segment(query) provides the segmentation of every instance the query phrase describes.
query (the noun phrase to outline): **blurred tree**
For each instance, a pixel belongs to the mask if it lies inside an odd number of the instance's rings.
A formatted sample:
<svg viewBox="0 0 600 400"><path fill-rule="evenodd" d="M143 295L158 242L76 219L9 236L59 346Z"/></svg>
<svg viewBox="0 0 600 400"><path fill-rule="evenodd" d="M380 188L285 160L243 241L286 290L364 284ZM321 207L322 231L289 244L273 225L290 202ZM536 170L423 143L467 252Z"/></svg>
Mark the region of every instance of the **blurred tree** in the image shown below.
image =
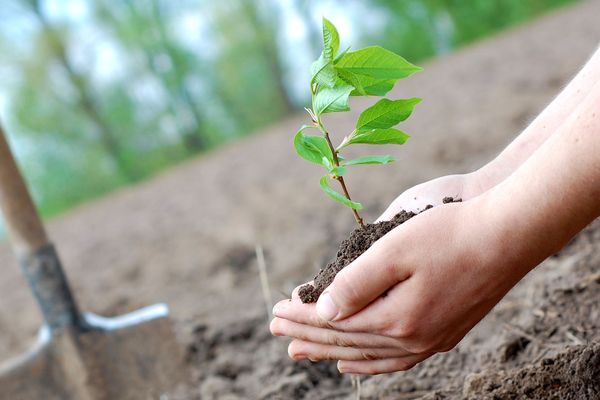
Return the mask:
<svg viewBox="0 0 600 400"><path fill-rule="evenodd" d="M280 53L278 50L278 41L280 29L278 25L281 20L278 10L278 5L267 1L253 0L240 0L241 5L240 9L244 15L245 19L249 22L253 31L257 46L265 61L281 102L285 113L291 113L295 108L286 86L286 77Z"/></svg>
<svg viewBox="0 0 600 400"><path fill-rule="evenodd" d="M111 129L93 96L85 73L77 70L73 65L68 55L65 35L59 27L53 26L44 14L41 5L41 0L27 0L23 3L28 5L30 10L39 23L40 27L38 38L42 44L47 59L43 61L43 65L51 65L55 63L60 65L65 79L74 93L79 111L83 113L94 128L98 139L113 162L116 170L125 180L132 181L138 179L139 175L132 166L125 161L121 146ZM33 59L32 61L42 61Z"/></svg>
<svg viewBox="0 0 600 400"><path fill-rule="evenodd" d="M411 59L422 59L446 51L446 47L455 48L489 35L509 26L523 22L544 11L577 0L537 0L533 1L511 0L405 0L401 2L394 0L375 0L375 4L379 6L390 16L392 21L385 26L385 46L404 54Z"/></svg>
<svg viewBox="0 0 600 400"><path fill-rule="evenodd" d="M161 86L168 97L165 111L174 117L175 124L185 146L191 154L206 149L208 145L205 130L204 116L198 103L188 88L188 80L190 75L203 69L198 62L198 57L191 54L176 41L168 28L169 16L165 15L169 10L170 5L159 0L143 1L125 0L117 3L110 1L99 1L95 3L98 18L101 23L115 34L117 41L131 52L141 55L147 69L155 76L157 84Z"/></svg>
<svg viewBox="0 0 600 400"><path fill-rule="evenodd" d="M314 21L311 11L313 6L313 2L309 0L293 0L295 10L302 19L305 25L307 32L307 38L312 50L314 59L316 59L320 53L322 48L322 37L321 26Z"/></svg>
<svg viewBox="0 0 600 400"><path fill-rule="evenodd" d="M412 61L424 59L436 53L436 39L433 27L433 14L427 6L427 3L422 0L406 0L402 1L390 0L374 0L374 4L378 5L389 18L383 27L383 33L376 41L384 47L401 54Z"/></svg>
<svg viewBox="0 0 600 400"><path fill-rule="evenodd" d="M213 77L215 86L220 88L219 94L228 101L226 110L227 114L234 113L243 124L244 134L249 132L287 114L293 106L283 82L283 66L273 64L281 61L267 55L274 47L265 51L265 33L272 30L258 25L256 5L247 6L250 0L233 0L226 2L211 3L209 36L205 40L213 45L214 54L211 60L213 68ZM270 36L268 46L275 46L276 40Z"/></svg>

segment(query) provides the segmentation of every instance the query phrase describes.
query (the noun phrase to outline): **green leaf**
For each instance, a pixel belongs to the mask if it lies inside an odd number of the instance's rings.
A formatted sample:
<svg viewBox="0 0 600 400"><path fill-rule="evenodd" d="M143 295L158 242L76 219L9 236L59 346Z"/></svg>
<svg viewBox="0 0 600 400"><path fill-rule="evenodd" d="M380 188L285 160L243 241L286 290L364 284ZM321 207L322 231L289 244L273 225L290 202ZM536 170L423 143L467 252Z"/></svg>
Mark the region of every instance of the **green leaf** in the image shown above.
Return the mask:
<svg viewBox="0 0 600 400"><path fill-rule="evenodd" d="M394 162L396 160L390 155L374 155L372 156L366 156L357 158L343 163L344 167L345 166L364 164L386 164Z"/></svg>
<svg viewBox="0 0 600 400"><path fill-rule="evenodd" d="M344 57L349 50L350 48L350 46L343 51L339 54L338 54L334 60L334 65L343 57Z"/></svg>
<svg viewBox="0 0 600 400"><path fill-rule="evenodd" d="M394 86L397 80L398 79L377 79L364 75L356 74L344 69L336 69L336 72L340 79L341 79L355 88L355 90L351 92L351 96L364 96L368 95L379 96L385 96Z"/></svg>
<svg viewBox="0 0 600 400"><path fill-rule="evenodd" d="M342 176L345 174L346 168L343 166L336 166L333 162L333 161L328 159L324 156L322 159L322 165L324 165L325 166L332 177L337 177ZM338 159L339 161L339 156Z"/></svg>
<svg viewBox="0 0 600 400"><path fill-rule="evenodd" d="M335 69L331 60L328 61L324 59L323 52L320 57L314 62L311 65L310 71L311 75L311 84L314 82L322 86L332 88L335 84L337 78L337 74Z"/></svg>
<svg viewBox="0 0 600 400"><path fill-rule="evenodd" d="M412 64L400 56L379 46L372 46L352 52L349 52L343 57L339 61L335 66L339 69L343 69L356 74L366 75L378 79L399 79L407 77L423 69Z"/></svg>
<svg viewBox="0 0 600 400"><path fill-rule="evenodd" d="M328 61L333 61L338 52L340 43L339 36L336 28L330 21L325 18L323 18L323 50L324 59Z"/></svg>
<svg viewBox="0 0 600 400"><path fill-rule="evenodd" d="M323 176L320 180L320 185L323 191L329 196L333 199L351 208L358 210L362 209L362 205L360 203L352 201L347 198L341 194L332 189L329 185L327 180L327 176Z"/></svg>
<svg viewBox="0 0 600 400"><path fill-rule="evenodd" d="M349 109L348 99L351 91L355 89L352 86L348 85L342 81L338 81L333 88L323 88L319 90L314 99L313 104L313 110L318 116L324 113L335 112L348 111Z"/></svg>
<svg viewBox="0 0 600 400"><path fill-rule="evenodd" d="M383 129L390 128L407 119L411 114L415 106L422 100L418 98L412 98L410 99L404 99L396 100L382 99L362 112L356 124L356 130Z"/></svg>
<svg viewBox="0 0 600 400"><path fill-rule="evenodd" d="M339 177L344 175L346 171L346 170L345 166L335 166L328 172L334 177Z"/></svg>
<svg viewBox="0 0 600 400"><path fill-rule="evenodd" d="M370 82L362 82L364 91L367 95L380 96L385 96L394 86L396 82L396 79L390 79L386 80L373 80ZM351 96L355 96L359 94L352 91ZM369 77L365 76L363 78L374 79Z"/></svg>
<svg viewBox="0 0 600 400"><path fill-rule="evenodd" d="M334 68L333 61L339 49L339 35L334 25L327 19L323 18L323 50L319 58L311 64L311 84L315 82L320 85L331 88L335 85L337 74Z"/></svg>
<svg viewBox="0 0 600 400"><path fill-rule="evenodd" d="M346 170L347 169L343 166L337 166L336 168L335 166L332 172L335 176L342 176L345 174Z"/></svg>
<svg viewBox="0 0 600 400"><path fill-rule="evenodd" d="M321 165L323 165L329 169L328 164L333 165L333 155L325 138L318 136L306 135L301 132L309 126L304 126L296 133L294 140L294 146L299 156L311 162Z"/></svg>
<svg viewBox="0 0 600 400"><path fill-rule="evenodd" d="M386 129L374 129L366 131L357 131L352 135L343 144L340 148L345 147L351 144L378 144L376 145L385 144L404 144L410 137L409 135L395 128L390 128Z"/></svg>

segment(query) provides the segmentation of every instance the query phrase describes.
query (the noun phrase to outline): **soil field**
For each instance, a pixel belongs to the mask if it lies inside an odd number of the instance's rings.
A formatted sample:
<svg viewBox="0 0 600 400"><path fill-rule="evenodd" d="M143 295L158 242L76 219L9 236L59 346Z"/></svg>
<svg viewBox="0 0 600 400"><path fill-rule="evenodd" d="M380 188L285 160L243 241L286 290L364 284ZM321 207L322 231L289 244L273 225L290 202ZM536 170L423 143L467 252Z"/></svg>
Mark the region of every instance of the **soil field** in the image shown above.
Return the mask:
<svg viewBox="0 0 600 400"><path fill-rule="evenodd" d="M152 180L83 206L49 223L49 229L83 309L112 316L160 301L170 304L177 334L186 350L186 360L192 372L191 380L164 398L177 399L345 399L355 396L349 377L338 375L334 363L293 362L287 358L285 339L270 337L255 255L255 244L263 246L274 301L283 298L333 258L340 242L355 224L350 212L319 193L319 169L295 157L292 136L307 118L300 114L238 142L169 171ZM592 0L555 12L529 24L424 65L426 71L398 84L393 95L400 97L420 96L425 99L403 128L413 136L406 145L390 150L399 161L391 166L357 168L347 183L366 209L363 217L372 222L403 189L436 176L473 170L496 155L552 99L600 43L600 0ZM600 223L594 223L561 252L533 271L453 350L436 356L407 372L362 379L361 399L600 399ZM26 349L34 340L41 318L6 243L0 246L0 358L5 359ZM331 117L327 125L340 135L350 131L358 112ZM353 102L354 109L360 110L367 104L361 100Z"/></svg>

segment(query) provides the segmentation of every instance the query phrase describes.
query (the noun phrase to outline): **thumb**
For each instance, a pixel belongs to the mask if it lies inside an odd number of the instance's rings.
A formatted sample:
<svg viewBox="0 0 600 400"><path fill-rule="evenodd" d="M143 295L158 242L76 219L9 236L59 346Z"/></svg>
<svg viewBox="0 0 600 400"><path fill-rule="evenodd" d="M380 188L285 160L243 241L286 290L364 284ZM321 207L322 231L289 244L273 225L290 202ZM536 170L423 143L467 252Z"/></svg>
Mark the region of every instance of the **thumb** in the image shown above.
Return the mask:
<svg viewBox="0 0 600 400"><path fill-rule="evenodd" d="M388 289L399 282L408 278L409 274L400 272L396 262L397 257L389 256L396 253L390 247L393 235L388 234L378 241L354 261L338 273L329 287L320 296L316 305L316 311L321 318L327 321L337 321L348 317L358 312L380 296Z"/></svg>

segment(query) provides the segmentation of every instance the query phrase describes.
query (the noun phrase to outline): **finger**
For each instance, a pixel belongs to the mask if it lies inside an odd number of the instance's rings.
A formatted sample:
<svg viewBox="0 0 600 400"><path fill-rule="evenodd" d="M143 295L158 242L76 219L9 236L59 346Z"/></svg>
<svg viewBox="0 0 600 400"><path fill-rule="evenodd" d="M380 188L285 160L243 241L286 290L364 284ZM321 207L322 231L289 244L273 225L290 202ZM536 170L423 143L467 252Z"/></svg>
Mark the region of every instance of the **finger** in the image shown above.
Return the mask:
<svg viewBox="0 0 600 400"><path fill-rule="evenodd" d="M283 300L276 304L273 310L273 316L295 322L304 326L309 326L351 333L365 333L389 337L395 340L401 340L398 344L402 346L405 340L413 336L418 327L419 320L417 316L422 315L423 306L420 302L424 295L421 291L423 285L416 276L399 283L389 290L385 296L381 296L359 312L345 319L333 322L323 320L316 312L316 307L314 303L304 304L299 299Z"/></svg>
<svg viewBox="0 0 600 400"><path fill-rule="evenodd" d="M295 339L288 345L288 354L293 359L308 359L312 361L333 360L343 360L358 361L405 357L412 354L401 348L362 348L346 347L316 343Z"/></svg>
<svg viewBox="0 0 600 400"><path fill-rule="evenodd" d="M399 252L399 236L401 232L400 227L393 230L376 242L364 253L337 274L332 283L321 295L317 302L316 311L322 319L329 321L340 321L358 312L393 286L409 277L411 273L408 269L403 269L398 263L400 258Z"/></svg>
<svg viewBox="0 0 600 400"><path fill-rule="evenodd" d="M434 353L427 353L429 354L410 355L402 357L372 360L340 360L338 363L338 370L342 373L372 375L397 372L400 371L406 371L422 361L430 357Z"/></svg>
<svg viewBox="0 0 600 400"><path fill-rule="evenodd" d="M270 327L271 333L275 336L285 336L315 343L345 347L383 348L400 347L399 341L395 339L375 334L363 333L350 333L300 324L289 320L275 317L271 322Z"/></svg>
<svg viewBox="0 0 600 400"><path fill-rule="evenodd" d="M280 301L273 307L273 316L295 322L300 324L323 328L349 332L369 332L382 329L386 326L386 322L381 318L374 318L370 319L350 317L340 321L334 322L327 321L322 318L316 313L316 303L309 303L305 304L298 298L293 298Z"/></svg>
<svg viewBox="0 0 600 400"><path fill-rule="evenodd" d="M310 281L308 282L307 282L298 286L293 290L291 298L293 299L295 298L299 298L299 292L300 288L308 284L313 285L314 281Z"/></svg>

